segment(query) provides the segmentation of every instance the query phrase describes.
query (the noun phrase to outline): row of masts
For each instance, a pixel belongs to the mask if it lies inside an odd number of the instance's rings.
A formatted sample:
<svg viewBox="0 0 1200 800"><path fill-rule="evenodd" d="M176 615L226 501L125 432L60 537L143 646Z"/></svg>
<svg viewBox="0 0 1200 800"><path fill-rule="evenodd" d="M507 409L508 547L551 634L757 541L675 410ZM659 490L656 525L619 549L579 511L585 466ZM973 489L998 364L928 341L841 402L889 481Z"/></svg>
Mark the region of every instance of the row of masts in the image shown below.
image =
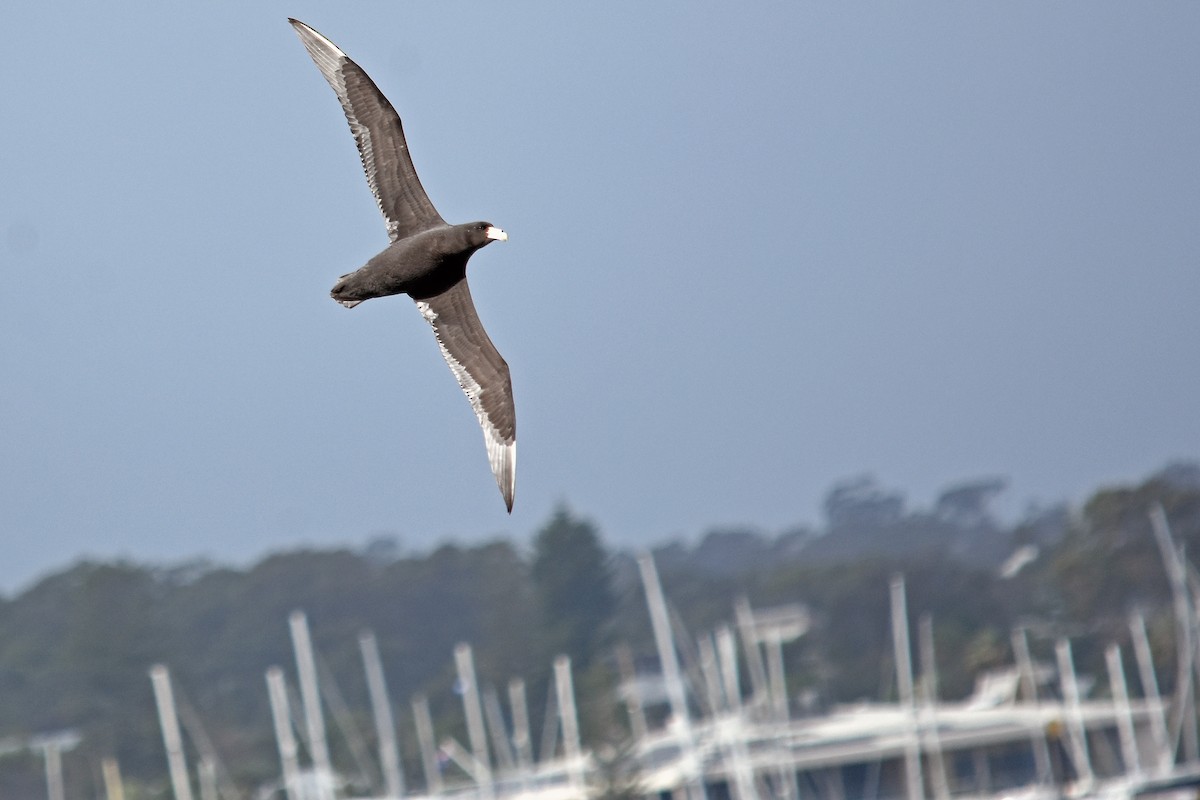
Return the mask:
<svg viewBox="0 0 1200 800"><path fill-rule="evenodd" d="M1124 786L1146 786L1173 777L1194 781L1200 774L1200 760L1196 753L1196 681L1200 681L1199 632L1200 575L1187 564L1168 530L1164 511L1157 507L1150 513L1154 531L1171 579L1179 628L1177 647L1179 662L1174 700L1168 705L1161 700L1143 617L1136 613L1130 617L1130 635L1144 696L1137 713L1146 722L1149 756L1141 753L1120 648L1112 643L1105 651L1112 711L1123 769L1117 781ZM737 733L723 741L717 772L729 778L729 791L736 800L758 800L761 770L745 764L745 745L752 735L744 725L740 697L722 687L737 684L736 660L714 656L731 649L727 644L715 648L704 640L699 643L702 664L719 664L721 672L703 675L711 717L709 723L692 720L676 655L677 646L652 562L647 555L639 560L672 715L672 729L681 750L682 786L689 800L705 800L705 778L711 754L711 730L720 731L718 713L735 718ZM897 574L889 586L898 704L908 723L902 752L906 800L926 800L927 788L937 800L950 798L950 782L940 739L931 617L921 618L919 649L922 671L919 683L914 676L904 578ZM1025 702L1034 709L1044 708L1063 720L1065 750L1074 777L1068 789L1055 785L1045 725L1031 725L1030 735L1037 785L1059 796L1064 790L1080 796L1097 790L1103 782L1093 767L1081 689L1068 639L1057 639L1054 648L1061 699L1046 707L1039 696L1025 628L1013 632L1012 643ZM790 623L766 634L738 621L752 687L751 716L761 728L764 722L786 731L789 704L782 678L781 643L802 633L807 619L793 611ZM798 798L795 757L779 752L776 780L767 792L774 797ZM698 743L697 723L705 727L708 753ZM728 629L717 630L718 644L731 641Z"/></svg>
<svg viewBox="0 0 1200 800"><path fill-rule="evenodd" d="M496 779L488 743L505 771L518 774L528 789L534 780L535 769L524 680L514 678L507 687L514 729L509 736L495 692L480 692L470 644L460 642L453 651L457 675L455 691L462 695L469 747L464 747L451 735L436 741L427 697L415 696L411 704L427 794L436 797L448 791L443 779L443 765L450 760L467 773L481 800L494 799ZM320 678L305 613L297 610L288 617L300 692L297 716L282 667L268 667L265 676L282 773L281 786L287 800L335 800L340 785L329 754ZM558 713L547 725L541 753L545 762L561 742L563 778L574 796L583 796L586 767L576 711L570 658L562 654L553 661L554 689L550 710ZM364 631L359 640L375 726L384 798L402 798L407 792L397 736L375 634ZM167 666L153 666L150 675L156 699L174 800L194 800L176 702ZM201 800L240 800L240 794L227 782L217 781L222 768L204 753L197 774ZM188 730L192 741L205 738L200 728ZM301 744L310 758L307 767L301 764Z"/></svg>
<svg viewBox="0 0 1200 800"><path fill-rule="evenodd" d="M569 657L559 656L553 663L554 685L548 704L538 764L534 760L524 681L514 678L507 688L513 731L508 735L496 693L479 691L470 646L461 642L454 650L458 692L462 694L469 746L465 748L450 735L437 742L426 696L413 697L412 710L427 794L436 797L447 791L442 774L445 760L454 762L469 777L480 800L491 800L496 796L487 735L503 773L519 777L519 789L532 789L539 770L562 779L571 797L585 796L590 757L581 746ZM305 613L297 610L288 618L300 695L296 702L281 666L267 668L265 677L282 772L280 786L288 800L333 800L339 788L329 753L323 704L338 696L332 683L327 683L325 701ZM194 800L193 783L184 746L184 731L199 756L195 776L201 800L241 800L242 795L233 784L194 710L178 696L167 667L158 663L150 671L174 800ZM800 607L788 607L775 614L752 611L744 598L735 608L756 704L765 704L787 721L787 704L781 645L802 634L808 623ZM691 752L687 687L677 654L681 651L652 558L644 553L638 560L675 725L683 730L685 752ZM384 797L397 799L407 794L394 721L375 635L364 631L359 640L375 726ZM709 700L714 711L721 702L730 710L741 707L735 634L726 626L711 640L701 640L699 666L706 682L719 681L722 700ZM44 744L49 800L62 800L61 741ZM107 800L124 800L117 761L106 758L103 769ZM630 695L630 720L639 741L648 731L640 698ZM690 794L703 798L703 780L696 776ZM306 768L301 762L302 745L310 760ZM739 780L749 781L745 770L739 770ZM553 758L561 741L561 759ZM759 646L767 648L765 660Z"/></svg>
<svg viewBox="0 0 1200 800"><path fill-rule="evenodd" d="M689 692L713 722L722 717L732 723L714 734L733 800L757 800L762 795L761 768L750 763L742 720L752 718L783 733L790 722L782 646L805 632L809 622L802 607L792 606L766 613L752 611L744 599L735 606L737 632L727 625L685 648L667 605L652 557L644 553L638 559L670 714L669 734L678 743L682 793L690 800L706 800L706 763L711 763L711 726L689 711ZM468 747L449 736L436 741L427 699L417 695L411 705L428 796L461 790L443 784L442 765L453 760L471 780L470 791L483 800L514 791L531 789L537 769L552 769L573 798L586 796L590 761L580 742L569 660L564 655L554 661L554 686L538 764L534 762L524 683L516 678L507 687L513 729L509 735L494 691L480 692L469 644L457 645L454 656L467 730ZM1175 698L1168 714L1159 696L1143 619L1135 614L1130 626L1154 756L1144 765L1138 746L1120 649L1112 644L1105 653L1126 777L1166 774L1175 768L1177 752L1184 764L1198 766L1194 680L1200 678L1200 660L1195 657L1200 581L1170 537L1161 508L1150 514L1172 585L1179 628L1179 659ZM266 678L282 770L281 787L289 800L333 800L339 788L329 757L317 669L305 615L297 610L289 619L300 692L300 716L294 714L282 668L268 668ZM922 617L917 636L922 674L914 676L903 576L894 577L890 588L893 639L899 706L909 722L903 755L906 800L926 800L927 786L937 800L951 797L940 739L931 619ZM365 632L359 639L375 725L383 793L398 799L408 792L375 636ZM1079 788L1096 785L1069 641L1063 638L1055 646L1067 751ZM152 669L175 800L193 800L166 667ZM202 800L237 799L213 753L202 751L198 777ZM1036 706L1041 702L1024 629L1013 633L1012 645L1025 701ZM768 793L784 800L800 797L795 763L780 757ZM1049 744L1042 729L1029 733L1039 785L1048 786L1053 779ZM626 693L631 728L640 743L650 738L638 693ZM741 639L751 697L742 699L737 639ZM301 727L310 765L303 768L296 734ZM562 758L553 759L558 740Z"/></svg>
<svg viewBox="0 0 1200 800"><path fill-rule="evenodd" d="M890 581L893 637L899 701L908 716L911 733L905 748L906 797L910 800L926 800L926 776L937 800L949 799L949 783L938 736L936 682L929 616L922 617L921 635L922 689L919 693L913 681L904 580L899 574ZM1160 698L1143 617L1135 613L1130 620L1130 633L1138 663L1154 757L1152 765L1143 764L1135 731L1134 716L1119 645L1110 644L1104 652L1124 770L1123 779L1136 782L1145 774L1161 776L1171 771L1175 765L1174 750L1169 741L1166 707ZM1055 658L1060 684L1060 705L1066 725L1068 754L1076 776L1074 791L1085 794L1096 787L1097 777L1092 764L1082 706L1083 698L1069 639L1062 638L1055 641ZM1041 707L1033 661L1030 657L1026 629L1018 628L1011 637L1024 700L1035 708ZM1048 786L1053 782L1046 728L1039 726L1030 733L1037 785ZM928 756L931 775L924 775L921 756Z"/></svg>

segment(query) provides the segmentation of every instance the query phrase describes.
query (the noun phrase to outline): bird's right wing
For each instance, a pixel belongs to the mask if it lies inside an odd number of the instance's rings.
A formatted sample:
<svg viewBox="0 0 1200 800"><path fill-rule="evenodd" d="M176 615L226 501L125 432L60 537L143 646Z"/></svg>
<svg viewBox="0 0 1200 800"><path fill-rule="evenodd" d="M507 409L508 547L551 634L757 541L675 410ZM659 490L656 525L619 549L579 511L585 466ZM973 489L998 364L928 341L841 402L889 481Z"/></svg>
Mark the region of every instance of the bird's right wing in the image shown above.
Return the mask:
<svg viewBox="0 0 1200 800"><path fill-rule="evenodd" d="M368 183L386 222L390 239L394 241L444 223L422 186L413 166L399 116L368 75L330 40L300 21L289 19L311 57L337 95L357 144Z"/></svg>
<svg viewBox="0 0 1200 800"><path fill-rule="evenodd" d="M510 513L512 509L515 490L515 411L508 365L493 345L476 313L465 276L442 293L416 300L419 310L433 328L443 356L467 397L483 430L490 465Z"/></svg>

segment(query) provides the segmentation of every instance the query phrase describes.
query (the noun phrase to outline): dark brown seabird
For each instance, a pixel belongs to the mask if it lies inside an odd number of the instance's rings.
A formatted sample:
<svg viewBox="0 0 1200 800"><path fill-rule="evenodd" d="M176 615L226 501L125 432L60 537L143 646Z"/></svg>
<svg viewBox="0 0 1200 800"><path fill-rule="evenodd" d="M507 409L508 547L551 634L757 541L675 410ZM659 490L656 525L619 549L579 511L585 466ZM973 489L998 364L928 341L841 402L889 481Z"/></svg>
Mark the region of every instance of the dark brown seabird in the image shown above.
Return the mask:
<svg viewBox="0 0 1200 800"><path fill-rule="evenodd" d="M311 57L337 95L357 144L367 181L386 222L391 244L359 269L340 278L330 294L340 304L350 309L367 299L404 293L413 298L423 317L431 324L444 358L465 393L483 429L489 461L508 510L512 510L515 488L515 413L508 365L489 339L474 309L466 278L466 265L472 253L495 240L506 241L507 233L485 221L450 225L443 220L425 193L412 164L399 116L365 72L328 39L302 22L288 18Z"/></svg>

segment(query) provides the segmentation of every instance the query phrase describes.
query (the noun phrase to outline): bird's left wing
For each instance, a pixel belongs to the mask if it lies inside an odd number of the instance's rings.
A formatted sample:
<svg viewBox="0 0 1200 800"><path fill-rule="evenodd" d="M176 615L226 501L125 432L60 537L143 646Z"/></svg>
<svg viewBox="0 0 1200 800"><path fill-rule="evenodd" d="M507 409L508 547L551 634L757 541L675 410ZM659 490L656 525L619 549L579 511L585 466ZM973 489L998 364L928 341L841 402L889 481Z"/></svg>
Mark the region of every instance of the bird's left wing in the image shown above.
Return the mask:
<svg viewBox="0 0 1200 800"><path fill-rule="evenodd" d="M300 21L289 19L311 57L338 97L357 144L368 183L386 222L390 239L394 241L435 226L445 224L420 183L411 159L399 115L368 75L330 40Z"/></svg>
<svg viewBox="0 0 1200 800"><path fill-rule="evenodd" d="M478 318L465 277L443 292L416 300L420 313L431 324L444 357L470 402L483 430L489 461L507 508L511 514L515 490L515 411L508 365L495 348Z"/></svg>

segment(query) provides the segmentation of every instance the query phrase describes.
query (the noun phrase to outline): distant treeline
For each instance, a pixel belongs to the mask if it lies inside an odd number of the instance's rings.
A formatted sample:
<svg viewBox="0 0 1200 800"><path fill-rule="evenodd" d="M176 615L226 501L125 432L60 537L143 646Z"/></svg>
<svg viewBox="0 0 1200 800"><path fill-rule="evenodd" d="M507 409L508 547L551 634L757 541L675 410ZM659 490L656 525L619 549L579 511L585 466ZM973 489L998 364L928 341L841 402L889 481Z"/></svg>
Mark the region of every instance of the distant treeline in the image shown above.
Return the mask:
<svg viewBox="0 0 1200 800"><path fill-rule="evenodd" d="M334 759L341 772L367 787L380 779L371 763L360 768L342 728L355 731L369 747L374 735L358 641L361 630L376 633L399 726L405 770L411 784L423 783L409 701L416 694L428 695L438 733L466 741L460 697L454 693L453 649L458 641L472 643L479 682L503 695L511 677L526 680L536 747L547 700L552 659L561 652L572 658L584 735L592 744L619 743L626 735L626 720L614 697L618 647L628 646L639 669L657 670L653 639L632 553L609 551L594 525L563 506L538 531L527 548L506 540L409 554L395 541L379 539L360 549L303 550L273 555L244 570L198 562L166 568L123 562L79 562L0 603L0 797L43 796L41 756L24 748L30 737L72 729L83 737L64 757L68 799L101 796L100 761L118 758L131 799L169 796L164 755L147 669L156 662L168 665L188 725L200 725L245 796L280 775L263 672L281 665L295 686L295 669L286 619L294 609L307 611L321 671L335 682L341 701L328 715ZM756 608L803 602L812 613L810 632L785 648L789 690L797 714L839 702L895 697L886 587L893 573L906 575L910 614L932 616L941 696L965 697L980 670L1011 663L1010 630L1027 626L1035 656L1050 661L1055 636L1073 636L1078 668L1102 674L1104 645L1127 642L1128 614L1139 609L1147 619L1162 688L1169 692L1175 667L1169 590L1149 522L1150 509L1162 505L1175 537L1192 553L1200 552L1200 466L1180 463L1153 475L1141 485L1101 489L1080 509L1034 508L1018 524L998 524L987 505L1005 484L988 478L945 490L931 509L907 510L902 496L862 477L836 485L826 498L824 527L769 534L752 530L715 530L693 544L672 542L653 551L665 591L688 636L702 636L732 619L734 600L743 595Z"/></svg>

